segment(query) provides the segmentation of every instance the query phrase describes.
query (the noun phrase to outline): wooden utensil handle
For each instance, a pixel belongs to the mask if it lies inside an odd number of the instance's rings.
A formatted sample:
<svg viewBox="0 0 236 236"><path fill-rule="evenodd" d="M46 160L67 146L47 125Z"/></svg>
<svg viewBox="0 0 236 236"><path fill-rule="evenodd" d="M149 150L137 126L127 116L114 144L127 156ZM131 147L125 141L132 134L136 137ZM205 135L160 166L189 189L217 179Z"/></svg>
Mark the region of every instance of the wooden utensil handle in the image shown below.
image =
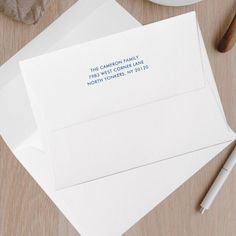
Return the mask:
<svg viewBox="0 0 236 236"><path fill-rule="evenodd" d="M218 49L221 52L225 52L230 50L234 45L236 41L236 15L235 15L232 22L229 27L227 31L220 42Z"/></svg>

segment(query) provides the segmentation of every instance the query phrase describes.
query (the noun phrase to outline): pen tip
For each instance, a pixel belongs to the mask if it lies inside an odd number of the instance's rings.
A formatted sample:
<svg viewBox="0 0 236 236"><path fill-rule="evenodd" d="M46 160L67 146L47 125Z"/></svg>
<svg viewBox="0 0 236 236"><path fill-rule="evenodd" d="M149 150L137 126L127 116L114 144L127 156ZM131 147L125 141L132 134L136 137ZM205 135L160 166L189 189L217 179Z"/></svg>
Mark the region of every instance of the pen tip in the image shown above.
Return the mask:
<svg viewBox="0 0 236 236"><path fill-rule="evenodd" d="M203 214L204 214L204 213L206 209L202 207L200 209L200 213Z"/></svg>

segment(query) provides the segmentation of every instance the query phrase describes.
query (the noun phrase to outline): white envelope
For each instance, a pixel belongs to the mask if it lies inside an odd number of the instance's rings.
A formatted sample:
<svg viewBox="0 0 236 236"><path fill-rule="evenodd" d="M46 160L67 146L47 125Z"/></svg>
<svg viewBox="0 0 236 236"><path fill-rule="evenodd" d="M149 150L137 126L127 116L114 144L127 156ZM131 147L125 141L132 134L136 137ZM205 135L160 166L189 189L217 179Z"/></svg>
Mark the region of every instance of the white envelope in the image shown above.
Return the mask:
<svg viewBox="0 0 236 236"><path fill-rule="evenodd" d="M109 236L122 234L149 211L189 178L198 170L229 144L220 145L189 154L184 158L176 158L160 162L159 163L116 175L86 184L66 189L62 191L55 191L54 186L50 157L43 153L35 149L30 147L17 151L13 149L15 154L18 159L79 232L82 235ZM84 24L80 25L70 34L65 37L65 31L64 22L71 22L71 27L74 26L74 19L79 17L82 3L92 6L95 1L79 0L68 12L64 14L36 39L26 47L33 48L29 51L32 55L39 49L40 41L57 35L56 39L62 37L62 44L58 43L58 47L68 46L78 42L103 36L133 27L140 25L116 4L111 2L101 7L84 22ZM0 90L1 116L10 110L8 104L4 99L13 99L11 93L22 93L16 82L12 82L2 86ZM8 144L12 145L15 133L8 133L10 129L4 129L4 127L19 126L15 124L16 120L12 118L18 115L13 111L20 106L22 111L25 102L19 103L15 101L12 105L12 113L8 113L8 123L4 124L0 122L1 133L4 138L7 137ZM200 36L201 49L203 58L203 63L206 75L213 90L223 115L223 111L217 91L201 35ZM115 15L120 22L113 28L114 22L110 24L110 16ZM1 79L9 74L12 70L4 70L3 66L0 70ZM17 69L17 59L12 63ZM164 186L162 181L168 179ZM24 55L24 48L20 54ZM23 97L18 96L18 100ZM10 76L8 79L15 78ZM16 88L14 91L10 88ZM4 134L1 130L5 130Z"/></svg>
<svg viewBox="0 0 236 236"><path fill-rule="evenodd" d="M215 98L203 70L197 23L195 13L191 12L180 16L121 33L54 52L21 62L21 68L38 126L42 130L46 128L43 136L49 152L52 157L56 188L59 189L83 183L151 164L190 153L195 151L231 141L232 135Z"/></svg>

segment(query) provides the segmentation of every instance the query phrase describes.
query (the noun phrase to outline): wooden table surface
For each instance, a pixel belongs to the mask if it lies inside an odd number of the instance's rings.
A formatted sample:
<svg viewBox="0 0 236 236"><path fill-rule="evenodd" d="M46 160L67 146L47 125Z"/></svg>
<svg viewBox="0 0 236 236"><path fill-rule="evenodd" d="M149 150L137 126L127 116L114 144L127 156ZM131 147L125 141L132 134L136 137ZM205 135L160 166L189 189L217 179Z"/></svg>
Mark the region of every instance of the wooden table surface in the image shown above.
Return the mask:
<svg viewBox="0 0 236 236"><path fill-rule="evenodd" d="M204 215L198 214L198 207L201 200L233 146L231 145L196 174L130 229L126 232L124 236L236 236L236 167L230 176L210 210ZM14 157L2 139L0 139L0 236L74 236L79 235L56 207ZM196 10L214 74L228 121L232 128L236 131L236 48L225 54L218 53L215 48L216 45L236 11L236 2L232 0L207 0L192 6L175 8L158 6L145 0L118 0L134 17L144 24L160 20L192 10ZM15 22L0 14L0 64L7 60L68 8L73 4L74 0L53 0L47 12L37 25L29 26Z"/></svg>

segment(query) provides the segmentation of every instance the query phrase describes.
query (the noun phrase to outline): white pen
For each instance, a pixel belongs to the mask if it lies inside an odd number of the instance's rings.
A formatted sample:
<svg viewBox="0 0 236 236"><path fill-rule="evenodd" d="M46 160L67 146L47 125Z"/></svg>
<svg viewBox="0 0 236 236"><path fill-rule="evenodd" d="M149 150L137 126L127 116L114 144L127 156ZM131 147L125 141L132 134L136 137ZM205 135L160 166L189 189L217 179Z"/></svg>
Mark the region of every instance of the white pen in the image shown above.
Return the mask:
<svg viewBox="0 0 236 236"><path fill-rule="evenodd" d="M200 213L202 214L206 211L204 210L208 210L213 202L217 194L220 190L236 163L236 146L225 163L223 167L218 175L215 180L213 184L207 193L205 197L200 205Z"/></svg>

